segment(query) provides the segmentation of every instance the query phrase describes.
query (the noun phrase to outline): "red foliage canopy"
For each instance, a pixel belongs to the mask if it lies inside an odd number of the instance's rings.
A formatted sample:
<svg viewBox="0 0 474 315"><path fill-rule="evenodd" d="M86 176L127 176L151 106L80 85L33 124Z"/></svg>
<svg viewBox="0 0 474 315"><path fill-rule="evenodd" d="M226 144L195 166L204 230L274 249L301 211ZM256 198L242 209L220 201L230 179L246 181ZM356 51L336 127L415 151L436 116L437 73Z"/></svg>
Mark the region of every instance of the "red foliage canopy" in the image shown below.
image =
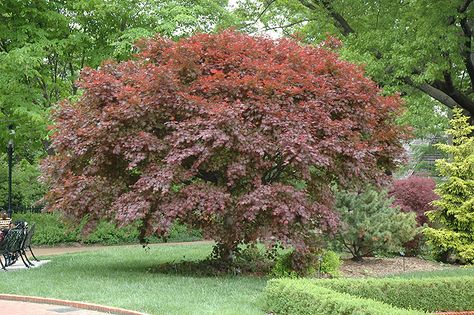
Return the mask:
<svg viewBox="0 0 474 315"><path fill-rule="evenodd" d="M436 184L432 178L426 177L411 176L411 177L405 179L397 180L394 182L389 192L390 196L395 198L393 205L399 206L402 211L407 212L415 212L417 215L417 222L420 227L424 224L428 222L425 212L434 210L434 206L430 205L432 201L439 199L438 195L434 191Z"/></svg>
<svg viewBox="0 0 474 315"><path fill-rule="evenodd" d="M307 249L311 236L334 229L338 221L330 210L331 200L329 185L331 181L345 182L349 179L374 180L383 178L385 172L394 168L396 159L402 150L399 140L402 131L392 123L401 103L397 96L383 97L376 85L364 76L360 68L339 59L336 53L322 48L302 46L291 40L269 40L228 31L215 35L197 35L176 43L158 37L138 44L141 51L134 60L117 64L113 62L106 63L98 70L84 69L79 83L84 92L78 103L63 102L56 111L53 144L57 154L48 158L42 166L51 189L47 197L51 209L59 209L75 219L89 214L94 221L104 216L125 224L139 220L143 223L142 235L165 234L176 219L203 230L204 234L228 248L234 248L240 242L252 242L258 239L272 242L278 240L302 250Z"/></svg>

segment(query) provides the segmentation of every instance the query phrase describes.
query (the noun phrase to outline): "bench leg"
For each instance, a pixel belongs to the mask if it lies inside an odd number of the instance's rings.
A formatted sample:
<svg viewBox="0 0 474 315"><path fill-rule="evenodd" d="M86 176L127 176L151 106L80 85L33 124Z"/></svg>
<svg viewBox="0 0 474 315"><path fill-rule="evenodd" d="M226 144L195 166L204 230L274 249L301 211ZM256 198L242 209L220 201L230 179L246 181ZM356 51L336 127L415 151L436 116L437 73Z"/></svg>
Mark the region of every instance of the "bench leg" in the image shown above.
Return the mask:
<svg viewBox="0 0 474 315"><path fill-rule="evenodd" d="M31 253L34 260L39 262L40 260L36 258L36 257L33 252L30 245L29 247L28 245L28 248Z"/></svg>
<svg viewBox="0 0 474 315"><path fill-rule="evenodd" d="M27 263L31 266L35 266L34 265L28 258L25 250L22 250L22 253L24 257L25 258Z"/></svg>
<svg viewBox="0 0 474 315"><path fill-rule="evenodd" d="M1 267L4 271L7 271L7 269L6 269L4 264L1 259L0 257L0 261Z"/></svg>

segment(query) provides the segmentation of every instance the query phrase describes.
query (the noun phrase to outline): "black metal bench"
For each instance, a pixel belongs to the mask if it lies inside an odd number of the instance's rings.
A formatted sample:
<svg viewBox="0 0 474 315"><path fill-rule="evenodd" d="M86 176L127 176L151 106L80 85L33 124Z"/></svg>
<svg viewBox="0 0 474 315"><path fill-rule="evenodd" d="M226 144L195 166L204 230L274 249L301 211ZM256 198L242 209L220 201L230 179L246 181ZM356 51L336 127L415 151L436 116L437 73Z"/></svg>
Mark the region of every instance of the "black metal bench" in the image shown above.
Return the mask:
<svg viewBox="0 0 474 315"><path fill-rule="evenodd" d="M17 227L10 229L0 244L0 256L3 256L4 262L0 259L0 264L3 270L8 270L5 268L12 265L20 258L26 267L29 268L34 265L28 258L26 252L27 248L30 251L33 257L37 261L39 261L34 254L31 248L31 240L35 230L35 226L33 223L30 227Z"/></svg>

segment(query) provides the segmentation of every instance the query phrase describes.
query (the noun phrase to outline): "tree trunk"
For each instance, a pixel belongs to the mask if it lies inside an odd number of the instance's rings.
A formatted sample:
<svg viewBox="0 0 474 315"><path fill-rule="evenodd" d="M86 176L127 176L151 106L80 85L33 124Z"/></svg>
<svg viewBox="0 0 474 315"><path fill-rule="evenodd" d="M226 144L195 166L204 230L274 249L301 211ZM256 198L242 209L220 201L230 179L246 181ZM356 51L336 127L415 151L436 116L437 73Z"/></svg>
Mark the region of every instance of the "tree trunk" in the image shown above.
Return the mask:
<svg viewBox="0 0 474 315"><path fill-rule="evenodd" d="M353 261L358 262L362 262L364 261L362 256L361 255L357 255L355 256L354 256L350 259Z"/></svg>

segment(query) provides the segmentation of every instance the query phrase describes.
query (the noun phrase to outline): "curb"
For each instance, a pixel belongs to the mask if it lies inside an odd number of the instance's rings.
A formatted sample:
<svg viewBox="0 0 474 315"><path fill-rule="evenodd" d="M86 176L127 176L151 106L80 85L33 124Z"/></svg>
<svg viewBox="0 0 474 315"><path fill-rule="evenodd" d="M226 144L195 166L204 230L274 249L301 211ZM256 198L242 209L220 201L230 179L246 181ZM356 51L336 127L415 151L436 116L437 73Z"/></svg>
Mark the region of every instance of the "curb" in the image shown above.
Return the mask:
<svg viewBox="0 0 474 315"><path fill-rule="evenodd" d="M26 302L36 303L43 304L50 304L64 306L75 307L75 308L101 312L119 315L146 315L148 314L135 311L114 307L105 306L97 304L67 300L63 300L51 298L38 297L34 296L27 296L8 294L0 294L0 300L4 300Z"/></svg>

